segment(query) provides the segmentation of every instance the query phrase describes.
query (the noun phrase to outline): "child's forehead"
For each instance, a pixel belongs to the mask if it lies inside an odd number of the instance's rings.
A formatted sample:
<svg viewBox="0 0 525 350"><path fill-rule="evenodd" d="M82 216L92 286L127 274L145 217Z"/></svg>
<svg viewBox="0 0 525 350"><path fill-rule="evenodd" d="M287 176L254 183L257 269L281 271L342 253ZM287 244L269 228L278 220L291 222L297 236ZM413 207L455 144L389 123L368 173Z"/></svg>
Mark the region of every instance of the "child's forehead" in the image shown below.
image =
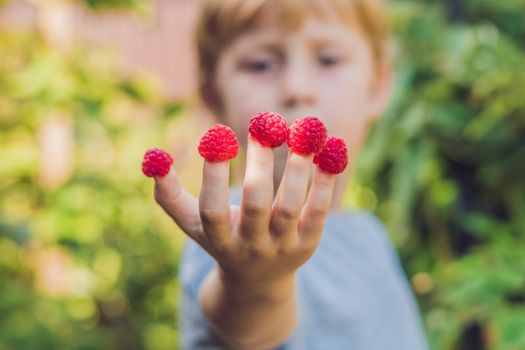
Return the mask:
<svg viewBox="0 0 525 350"><path fill-rule="evenodd" d="M230 38L230 43L234 41L249 46L259 45L266 42L268 46L285 43L287 38L293 37L306 39L312 44L322 44L328 42L335 43L342 42L349 43L354 36L351 32L362 34L362 29L357 22L355 13L350 5L353 1L319 0L287 0L273 1L269 0L265 2L253 13L249 24L237 28L243 28L235 32ZM339 7L334 5L339 3Z"/></svg>
<svg viewBox="0 0 525 350"><path fill-rule="evenodd" d="M316 18L306 19L303 25L297 28L285 28L277 26L259 26L254 28L239 35L235 41L233 47L241 49L252 49L264 47L273 50L281 50L285 47L293 48L299 45L304 45L313 48L339 47L347 49L356 45L358 41L362 41L362 33L357 29L351 27L344 23L322 22L324 21Z"/></svg>
<svg viewBox="0 0 525 350"><path fill-rule="evenodd" d="M277 30L284 31L288 34L303 28L304 24L316 21L325 24L344 26L363 33L366 32L367 19L362 17L366 14L360 1L373 1L371 0L218 0L209 3L209 9L212 16L207 18L206 27L214 38L215 43L208 44L218 49L227 47L241 38L249 36L260 31Z"/></svg>
<svg viewBox="0 0 525 350"><path fill-rule="evenodd" d="M351 0L342 1L334 0L276 0L274 1L267 1L262 4L254 14L253 19L252 29L276 28L291 31L296 30L303 26L305 22L314 19L317 21L350 25L357 25L357 15Z"/></svg>

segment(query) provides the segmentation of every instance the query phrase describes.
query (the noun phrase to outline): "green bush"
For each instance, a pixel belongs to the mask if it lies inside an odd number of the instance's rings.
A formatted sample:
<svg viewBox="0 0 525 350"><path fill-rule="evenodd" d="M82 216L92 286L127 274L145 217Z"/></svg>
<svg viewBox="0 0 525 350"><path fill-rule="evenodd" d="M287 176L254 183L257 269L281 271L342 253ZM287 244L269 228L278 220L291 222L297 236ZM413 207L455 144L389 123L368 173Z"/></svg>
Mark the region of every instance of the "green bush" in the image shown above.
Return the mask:
<svg viewBox="0 0 525 350"><path fill-rule="evenodd" d="M67 54L54 51L32 35L1 33L0 38L0 149L0 308L0 349L176 349L178 341L176 318L178 287L177 270L182 234L153 201L153 185L141 173L140 166L144 152L148 147L173 145L167 139L167 130L181 110L179 105L166 102L148 78L128 78L119 70L110 56L104 52L91 48L80 47ZM56 115L70 122L73 135L73 170L66 182L55 188L40 182L40 161L52 161L41 157L39 133L48 120Z"/></svg>
<svg viewBox="0 0 525 350"><path fill-rule="evenodd" d="M411 277L422 273L431 283L418 296L424 315L425 323L434 349L525 349L525 73L523 69L525 41L524 2L519 0L503 2L477 0L464 2L463 17L453 23L448 20L443 2L395 1L392 6L392 23L400 56L396 63L395 99L390 111L375 127L358 161L358 181L362 193L371 193L362 202L385 220L400 251L403 264Z"/></svg>

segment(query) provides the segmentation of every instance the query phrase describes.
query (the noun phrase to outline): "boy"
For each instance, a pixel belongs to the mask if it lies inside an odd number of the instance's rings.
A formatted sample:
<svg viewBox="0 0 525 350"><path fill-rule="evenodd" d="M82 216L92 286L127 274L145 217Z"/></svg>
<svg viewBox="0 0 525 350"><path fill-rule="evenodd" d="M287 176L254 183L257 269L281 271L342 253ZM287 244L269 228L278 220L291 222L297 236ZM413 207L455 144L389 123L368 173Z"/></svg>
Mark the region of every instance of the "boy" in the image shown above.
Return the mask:
<svg viewBox="0 0 525 350"><path fill-rule="evenodd" d="M188 236L181 264L181 280L183 287L182 311L180 315L183 349L353 349L389 349L420 350L426 347L416 306L394 250L381 223L369 213L344 211L341 207L342 195L348 179L348 171L336 176L321 172L312 166L312 156L302 156L288 151L285 145L275 151L256 142L247 132L250 118L260 112L270 111L282 114L288 122L311 115L322 119L330 134L344 138L351 151L357 149L372 118L381 114L388 103L390 71L385 51L386 27L380 5L372 0L205 0L197 36L200 65L200 90L203 100L220 121L233 129L246 150L246 163L241 165L242 182L229 189L229 162L204 162L202 187L198 201L182 189L173 170L165 177L155 177L155 199Z"/></svg>

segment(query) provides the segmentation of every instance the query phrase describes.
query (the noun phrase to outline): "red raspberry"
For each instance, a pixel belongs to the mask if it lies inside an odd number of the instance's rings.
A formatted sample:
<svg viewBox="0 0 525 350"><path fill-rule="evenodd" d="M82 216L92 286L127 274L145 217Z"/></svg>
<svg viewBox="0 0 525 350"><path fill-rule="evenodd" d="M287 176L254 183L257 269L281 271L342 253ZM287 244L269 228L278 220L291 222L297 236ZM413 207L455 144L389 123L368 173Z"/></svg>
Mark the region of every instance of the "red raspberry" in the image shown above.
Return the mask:
<svg viewBox="0 0 525 350"><path fill-rule="evenodd" d="M292 124L289 129L287 137L287 144L295 153L303 155L308 155L312 153L317 154L322 150L327 138L327 131L323 123L317 117L308 117L296 120Z"/></svg>
<svg viewBox="0 0 525 350"><path fill-rule="evenodd" d="M338 174L343 172L347 166L348 162L347 148L344 140L340 138L329 136L327 140L326 144L322 150L318 155L314 156L313 162L318 165L319 168L324 171L331 174Z"/></svg>
<svg viewBox="0 0 525 350"><path fill-rule="evenodd" d="M204 134L200 141L198 148L200 155L208 161L220 161L229 160L236 157L238 152L238 148L239 148L237 139L232 129L227 126L220 124L216 124Z"/></svg>
<svg viewBox="0 0 525 350"><path fill-rule="evenodd" d="M269 112L260 113L250 120L249 130L250 134L264 146L268 146L274 148L278 147L285 142L287 134L287 127L286 120L281 115Z"/></svg>
<svg viewBox="0 0 525 350"><path fill-rule="evenodd" d="M142 170L144 174L149 177L159 176L163 177L168 174L170 168L173 163L173 159L170 154L160 149L156 148L151 148L146 151L143 161L142 166Z"/></svg>

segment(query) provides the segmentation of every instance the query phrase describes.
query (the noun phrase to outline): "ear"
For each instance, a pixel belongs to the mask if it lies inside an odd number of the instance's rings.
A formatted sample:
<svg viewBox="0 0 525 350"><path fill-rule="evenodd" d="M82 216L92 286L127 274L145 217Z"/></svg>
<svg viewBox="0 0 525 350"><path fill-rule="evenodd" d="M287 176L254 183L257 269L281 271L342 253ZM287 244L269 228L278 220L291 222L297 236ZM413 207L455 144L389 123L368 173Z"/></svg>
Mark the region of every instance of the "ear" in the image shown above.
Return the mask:
<svg viewBox="0 0 525 350"><path fill-rule="evenodd" d="M372 120L378 119L385 111L388 107L392 96L392 83L393 75L391 63L387 60L384 60L377 65L376 74L376 79L375 79L371 89L371 94L369 114Z"/></svg>

